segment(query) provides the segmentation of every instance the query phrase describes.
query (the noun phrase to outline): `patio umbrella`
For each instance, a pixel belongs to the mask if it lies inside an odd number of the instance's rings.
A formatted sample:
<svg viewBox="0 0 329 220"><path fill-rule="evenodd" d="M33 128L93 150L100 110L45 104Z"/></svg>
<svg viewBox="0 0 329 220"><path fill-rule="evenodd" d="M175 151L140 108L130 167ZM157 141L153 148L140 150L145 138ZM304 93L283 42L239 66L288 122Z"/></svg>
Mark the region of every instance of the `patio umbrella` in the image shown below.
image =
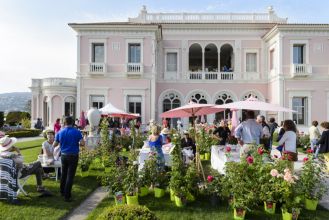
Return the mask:
<svg viewBox="0 0 329 220"><path fill-rule="evenodd" d="M224 109L218 108L212 108L216 105L210 104L201 104L190 101L189 103L185 105L168 111L161 114L160 117L165 118L174 118L187 117L191 117L193 118L192 123L192 127L193 125L195 130L194 117L196 116L200 116L214 113L222 111L224 111ZM201 162L199 157L199 153L198 146L196 146L196 163L198 171L199 171L200 167L205 181L205 176L203 170Z"/></svg>
<svg viewBox="0 0 329 220"><path fill-rule="evenodd" d="M213 108L226 109L237 109L256 110L265 111L284 112L297 112L288 108L282 107L276 104L266 103L268 102L259 101L257 98L251 97L243 101L239 101L231 103L221 105L217 105Z"/></svg>
<svg viewBox="0 0 329 220"><path fill-rule="evenodd" d="M232 113L231 126L232 126L231 129L231 133L234 137L235 132L235 128L237 127L239 123L237 115L237 110L235 109L231 109Z"/></svg>
<svg viewBox="0 0 329 220"><path fill-rule="evenodd" d="M206 115L216 113L222 111L224 111L224 109L218 108L212 108L216 106L212 104L201 104L190 101L189 103L185 105L168 111L161 114L160 117L163 118L175 118L188 117L192 117Z"/></svg>
<svg viewBox="0 0 329 220"><path fill-rule="evenodd" d="M102 108L98 110L101 112L101 115L104 115L112 117L126 118L130 119L134 119L140 117L139 114L136 114L128 113L122 110L117 108L110 103L109 103Z"/></svg>

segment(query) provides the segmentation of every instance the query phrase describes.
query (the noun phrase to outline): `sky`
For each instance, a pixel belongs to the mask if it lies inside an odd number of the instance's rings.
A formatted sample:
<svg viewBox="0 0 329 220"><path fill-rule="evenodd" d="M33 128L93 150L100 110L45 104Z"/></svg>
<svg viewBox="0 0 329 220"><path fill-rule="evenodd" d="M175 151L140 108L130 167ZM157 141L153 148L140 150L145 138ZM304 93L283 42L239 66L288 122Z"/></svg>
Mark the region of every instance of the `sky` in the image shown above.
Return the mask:
<svg viewBox="0 0 329 220"><path fill-rule="evenodd" d="M32 78L61 77L75 78L77 66L76 33L66 24L70 23L91 22L127 21L128 17L137 17L142 5L146 5L148 12L201 12L205 13L254 12L267 12L267 8L271 4L279 17L288 17L288 22L295 23L329 23L329 1L325 0L229 0L200 0L196 1L191 0L95 0L0 0L0 93L17 92L25 92L29 90Z"/></svg>

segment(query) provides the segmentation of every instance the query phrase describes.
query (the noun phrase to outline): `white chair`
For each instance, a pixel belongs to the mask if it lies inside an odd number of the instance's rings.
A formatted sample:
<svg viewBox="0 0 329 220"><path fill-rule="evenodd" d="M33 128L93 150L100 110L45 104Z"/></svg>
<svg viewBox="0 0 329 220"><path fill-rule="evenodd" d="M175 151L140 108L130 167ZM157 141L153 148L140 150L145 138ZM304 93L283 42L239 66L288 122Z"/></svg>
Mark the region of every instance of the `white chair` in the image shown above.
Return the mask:
<svg viewBox="0 0 329 220"><path fill-rule="evenodd" d="M30 177L30 175L26 176L22 178L19 178L22 176L21 171L19 171L17 177L17 187L18 185L17 196L18 196L21 191L25 196L28 196L27 192L23 189L25 188L23 188L27 181Z"/></svg>

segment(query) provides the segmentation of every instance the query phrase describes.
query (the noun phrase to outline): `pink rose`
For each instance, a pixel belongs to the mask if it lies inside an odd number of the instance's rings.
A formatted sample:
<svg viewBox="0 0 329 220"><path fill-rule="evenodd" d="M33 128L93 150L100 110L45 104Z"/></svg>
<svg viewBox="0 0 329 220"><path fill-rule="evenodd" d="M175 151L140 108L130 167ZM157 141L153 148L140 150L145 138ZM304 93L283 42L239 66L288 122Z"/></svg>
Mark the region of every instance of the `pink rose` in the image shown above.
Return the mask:
<svg viewBox="0 0 329 220"><path fill-rule="evenodd" d="M313 153L313 150L312 149L308 149L307 152L308 153Z"/></svg>
<svg viewBox="0 0 329 220"><path fill-rule="evenodd" d="M248 164L252 164L254 160L252 156L248 156L247 159Z"/></svg>
<svg viewBox="0 0 329 220"><path fill-rule="evenodd" d="M303 162L307 162L309 159L310 158L307 157L303 158Z"/></svg>
<svg viewBox="0 0 329 220"><path fill-rule="evenodd" d="M257 150L259 155L261 155L265 152L264 151L260 146Z"/></svg>
<svg viewBox="0 0 329 220"><path fill-rule="evenodd" d="M226 152L230 152L231 151L231 147L229 146L226 147Z"/></svg>
<svg viewBox="0 0 329 220"><path fill-rule="evenodd" d="M213 179L213 176L209 175L207 178L207 180L209 183L213 181L214 177Z"/></svg>
<svg viewBox="0 0 329 220"><path fill-rule="evenodd" d="M276 169L272 169L270 173L273 177L276 177L279 173Z"/></svg>

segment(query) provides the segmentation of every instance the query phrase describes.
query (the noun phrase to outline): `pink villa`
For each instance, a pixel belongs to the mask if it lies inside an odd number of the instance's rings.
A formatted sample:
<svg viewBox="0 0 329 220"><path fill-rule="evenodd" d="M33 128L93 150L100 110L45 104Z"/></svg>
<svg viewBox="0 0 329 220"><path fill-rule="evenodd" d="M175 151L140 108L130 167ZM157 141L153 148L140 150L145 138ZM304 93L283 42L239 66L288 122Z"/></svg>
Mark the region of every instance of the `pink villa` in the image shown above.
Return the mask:
<svg viewBox="0 0 329 220"><path fill-rule="evenodd" d="M127 112L140 113L143 125L151 119L161 121L159 115L163 112L185 104L192 100L199 103L223 104L240 100L253 96L260 100L295 109L298 113L259 112L267 117L275 117L277 121L292 119L298 124L299 129L304 130L311 124L312 120L324 121L329 119L329 24L298 24L288 23L286 18L278 17L271 6L266 13L148 13L144 5L137 18L129 18L128 22L76 23L68 24L77 34L77 71L75 79L59 78L32 79L32 119L42 118L45 126L52 126L56 119L68 115L79 117L81 111L88 111L91 107L101 108L109 102ZM214 119L229 118L230 111L207 116L207 121L212 123ZM243 117L243 112L239 111L239 117ZM184 125L189 121L183 118ZM174 119L170 123L177 123Z"/></svg>

